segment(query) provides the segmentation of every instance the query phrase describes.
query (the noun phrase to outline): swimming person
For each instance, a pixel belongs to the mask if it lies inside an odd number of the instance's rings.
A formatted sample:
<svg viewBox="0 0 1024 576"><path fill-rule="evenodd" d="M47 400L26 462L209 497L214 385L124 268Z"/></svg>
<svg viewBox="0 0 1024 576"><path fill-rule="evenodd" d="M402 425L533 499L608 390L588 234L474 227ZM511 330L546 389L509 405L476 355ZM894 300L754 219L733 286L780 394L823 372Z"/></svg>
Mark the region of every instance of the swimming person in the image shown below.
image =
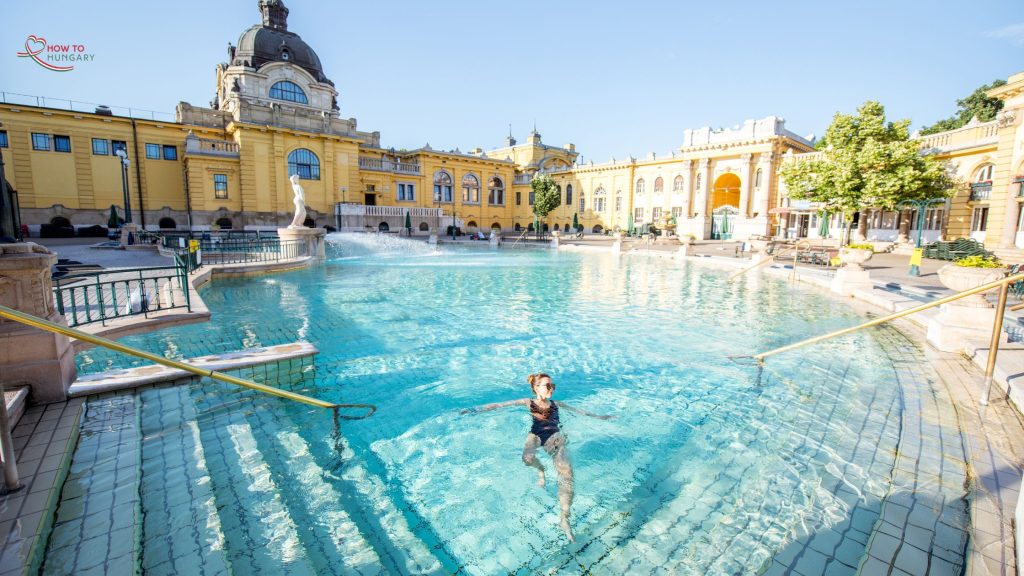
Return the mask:
<svg viewBox="0 0 1024 576"><path fill-rule="evenodd" d="M558 493L561 507L560 526L570 541L575 542L569 522L570 509L573 498L573 471L566 446L567 441L561 430L559 407L580 414L604 420L611 419L615 416L595 414L569 406L563 402L551 400L556 385L547 373L535 373L527 378L535 397L489 404L472 409L464 410L463 413L477 413L517 405L527 406L533 419L531 429L527 435L522 458L524 464L537 469L539 477L537 483L541 487L545 486L545 469L536 456L537 447L542 447L551 457L559 478Z"/></svg>

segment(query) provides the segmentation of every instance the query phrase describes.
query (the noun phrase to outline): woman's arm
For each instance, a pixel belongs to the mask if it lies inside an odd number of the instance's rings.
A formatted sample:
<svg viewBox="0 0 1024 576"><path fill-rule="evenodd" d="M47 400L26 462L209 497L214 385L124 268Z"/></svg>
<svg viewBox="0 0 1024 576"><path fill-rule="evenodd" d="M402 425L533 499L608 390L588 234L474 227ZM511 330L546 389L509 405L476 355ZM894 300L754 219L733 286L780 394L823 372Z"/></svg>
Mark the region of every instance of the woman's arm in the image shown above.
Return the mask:
<svg viewBox="0 0 1024 576"><path fill-rule="evenodd" d="M571 406L561 401L554 401L556 405L572 412L602 420L609 420L617 417L613 415L600 415L596 414L580 409Z"/></svg>
<svg viewBox="0 0 1024 576"><path fill-rule="evenodd" d="M473 408L465 409L460 412L463 414L467 414L483 412L516 405L528 405L529 401L528 399L519 399L515 400L489 404Z"/></svg>

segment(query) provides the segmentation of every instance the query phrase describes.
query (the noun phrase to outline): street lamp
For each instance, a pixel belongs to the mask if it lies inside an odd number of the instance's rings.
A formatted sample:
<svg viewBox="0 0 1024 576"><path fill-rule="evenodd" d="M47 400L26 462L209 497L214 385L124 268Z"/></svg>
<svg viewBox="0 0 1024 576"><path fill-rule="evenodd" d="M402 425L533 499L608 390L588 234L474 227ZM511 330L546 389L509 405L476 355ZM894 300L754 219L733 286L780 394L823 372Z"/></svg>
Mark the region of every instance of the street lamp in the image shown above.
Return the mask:
<svg viewBox="0 0 1024 576"><path fill-rule="evenodd" d="M917 210L918 214L917 231L917 235L914 252L911 258L911 263L908 275L913 276L920 276L920 264L923 256L922 241L925 213L930 205L946 202L941 198L934 198L925 200L909 200L901 202L896 206L899 208L911 208Z"/></svg>
<svg viewBox="0 0 1024 576"><path fill-rule="evenodd" d="M128 167L130 163L127 152L121 148L117 148L115 151L115 155L119 157L122 165L122 180L124 201L125 219L125 223L131 223L132 221L128 183Z"/></svg>

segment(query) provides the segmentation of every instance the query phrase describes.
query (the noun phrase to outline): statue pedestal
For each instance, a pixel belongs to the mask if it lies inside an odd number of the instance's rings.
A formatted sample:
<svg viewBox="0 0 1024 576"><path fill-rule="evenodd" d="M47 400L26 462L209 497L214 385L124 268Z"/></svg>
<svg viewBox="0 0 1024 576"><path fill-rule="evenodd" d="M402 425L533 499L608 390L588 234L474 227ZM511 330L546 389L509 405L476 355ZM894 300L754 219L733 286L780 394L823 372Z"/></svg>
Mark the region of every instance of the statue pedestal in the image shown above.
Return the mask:
<svg viewBox="0 0 1024 576"><path fill-rule="evenodd" d="M66 400L69 387L77 376L72 345L68 337L34 328L12 321L0 320L0 384L9 387L29 385L33 402L46 403ZM56 263L57 255L33 243L0 245L0 305L66 326L64 318L55 310L51 279L51 267Z"/></svg>
<svg viewBox="0 0 1024 576"><path fill-rule="evenodd" d="M558 249L560 245L560 232L552 232L552 239L550 244L552 249Z"/></svg>
<svg viewBox="0 0 1024 576"><path fill-rule="evenodd" d="M500 246L502 242L499 234L492 233L489 238L489 242L490 246L495 247ZM434 237L435 242L436 244L436 237Z"/></svg>
<svg viewBox="0 0 1024 576"><path fill-rule="evenodd" d="M613 243L612 248L612 253L616 255L620 254L622 247L622 238L616 238Z"/></svg>
<svg viewBox="0 0 1024 576"><path fill-rule="evenodd" d="M427 240L428 244L434 245L438 244L438 237L436 233L433 232L432 231Z"/></svg>
<svg viewBox="0 0 1024 576"><path fill-rule="evenodd" d="M831 283L831 290L836 293L846 296L850 296L854 291L863 289L868 290L873 289L873 284L870 279L870 273L862 268L858 269L851 269L849 265L839 269Z"/></svg>
<svg viewBox="0 0 1024 576"><path fill-rule="evenodd" d="M688 254L689 245L684 243L680 245L679 249L675 252L675 258L678 260L685 260Z"/></svg>
<svg viewBox="0 0 1024 576"><path fill-rule="evenodd" d="M292 241L297 240L305 242L307 255L317 260L323 260L326 258L325 249L325 242L326 230L321 228L289 228L278 228L278 236L283 241Z"/></svg>
<svg viewBox="0 0 1024 576"><path fill-rule="evenodd" d="M138 228L136 224L132 223L126 223L121 226L120 244L123 248L131 244L138 244Z"/></svg>
<svg viewBox="0 0 1024 576"><path fill-rule="evenodd" d="M928 342L940 350L946 352L958 352L973 353L968 348L970 340L984 342L986 347L990 339L996 312L995 307L982 307L949 303L940 306L938 314L928 322L927 337ZM1000 336L1000 344L1008 343L1008 334L1004 331Z"/></svg>

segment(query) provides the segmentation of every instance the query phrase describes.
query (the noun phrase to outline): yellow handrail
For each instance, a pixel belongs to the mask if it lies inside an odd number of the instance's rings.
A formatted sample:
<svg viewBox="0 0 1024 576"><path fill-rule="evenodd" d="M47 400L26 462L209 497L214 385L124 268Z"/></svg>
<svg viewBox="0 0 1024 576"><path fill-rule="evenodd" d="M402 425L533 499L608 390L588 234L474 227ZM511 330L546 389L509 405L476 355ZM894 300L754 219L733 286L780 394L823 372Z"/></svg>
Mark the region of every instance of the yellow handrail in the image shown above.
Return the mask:
<svg viewBox="0 0 1024 576"><path fill-rule="evenodd" d="M520 237L516 239L512 246L514 248L518 243L521 240L527 235L530 230L526 228L520 236Z"/></svg>
<svg viewBox="0 0 1024 576"><path fill-rule="evenodd" d="M200 368L181 362L176 361L131 347L42 319L4 306L0 306L0 317L51 332L57 333L130 355L146 359L159 364L202 376L248 388L272 395L319 407L337 410L339 408L357 408L369 410L368 416L376 412L376 407L368 404L337 404L260 384L215 371Z"/></svg>
<svg viewBox="0 0 1024 576"><path fill-rule="evenodd" d="M745 268L731 275L728 279L730 282L742 275L757 268L774 263L775 259L774 255L768 255L752 265Z"/></svg>
<svg viewBox="0 0 1024 576"><path fill-rule="evenodd" d="M751 356L761 362L767 357L807 345L819 342L866 328L874 326L972 295L985 292L1014 282L1024 280L1024 273L1020 273L961 292L899 312L895 313L848 328L839 330L820 336L809 338L801 341Z"/></svg>

